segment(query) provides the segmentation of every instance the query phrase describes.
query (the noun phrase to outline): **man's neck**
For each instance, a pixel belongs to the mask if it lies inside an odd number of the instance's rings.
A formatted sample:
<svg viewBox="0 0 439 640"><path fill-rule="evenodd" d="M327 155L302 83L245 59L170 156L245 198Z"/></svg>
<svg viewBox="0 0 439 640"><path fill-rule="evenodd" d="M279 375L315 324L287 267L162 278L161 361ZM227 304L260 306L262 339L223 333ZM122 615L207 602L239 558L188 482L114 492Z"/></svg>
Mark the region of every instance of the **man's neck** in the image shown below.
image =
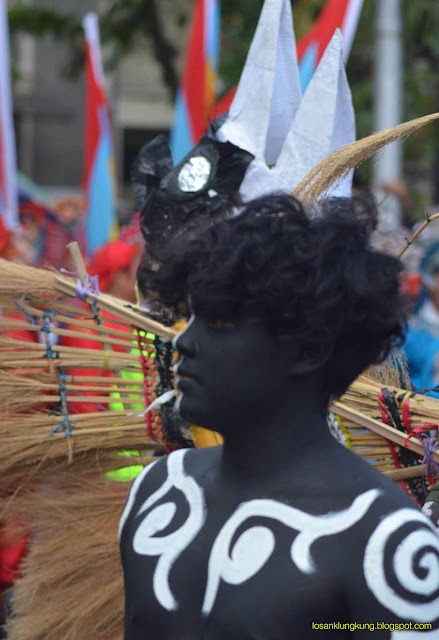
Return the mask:
<svg viewBox="0 0 439 640"><path fill-rule="evenodd" d="M319 456L333 444L333 438L330 433L326 423L327 403L318 393L312 394L309 389L296 389L296 393L291 393L281 402L273 398L273 404L265 415L243 417L228 426L221 459L220 472L222 477L232 482L262 484L267 484L267 465L270 465L270 477L274 482L276 477L280 479L286 474L290 474L293 469L313 464L314 457Z"/></svg>

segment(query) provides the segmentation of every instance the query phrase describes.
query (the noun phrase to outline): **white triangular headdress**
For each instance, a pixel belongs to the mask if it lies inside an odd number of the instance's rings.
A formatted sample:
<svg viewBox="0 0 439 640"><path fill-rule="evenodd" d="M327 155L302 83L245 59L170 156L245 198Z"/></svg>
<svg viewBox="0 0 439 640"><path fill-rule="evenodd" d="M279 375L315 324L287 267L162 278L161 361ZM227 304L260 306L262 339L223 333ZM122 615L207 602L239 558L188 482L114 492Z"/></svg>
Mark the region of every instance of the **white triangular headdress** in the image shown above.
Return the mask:
<svg viewBox="0 0 439 640"><path fill-rule="evenodd" d="M136 196L136 209L141 212L141 227L148 253L159 262L162 249L175 234L199 221L227 216L239 210L241 202L272 193L292 193L302 201L313 203L329 196L350 196L353 169L386 145L413 132L439 117L434 114L373 135L355 143L355 117L343 60L342 36L339 30L335 32L304 95L301 91L290 0L265 0L258 25L234 100L228 114L215 119L202 139L177 166L173 165L167 138L162 135L145 145L140 152L132 173Z"/></svg>
<svg viewBox="0 0 439 640"><path fill-rule="evenodd" d="M338 148L355 140L355 118L343 61L342 38L339 30L335 33L304 95L301 90L290 0L265 0L257 28L234 100L228 113L215 120L204 137L177 166L173 165L166 137L159 137L147 144L141 151L133 172L138 208L141 212L141 227L149 253L157 258L172 236L190 221L205 218L213 219L238 211L241 203L273 192L290 194L316 166ZM352 176L350 172L324 194L350 196Z"/></svg>
<svg viewBox="0 0 439 640"><path fill-rule="evenodd" d="M339 147L355 141L355 115L343 60L342 37L340 31L336 31L303 97L301 91L290 0L265 0L260 18L235 97L226 120L217 134L218 140L230 142L255 156L248 168L240 190L245 201L275 191L290 193L317 164ZM330 195L350 195L353 174L349 174L331 190Z"/></svg>

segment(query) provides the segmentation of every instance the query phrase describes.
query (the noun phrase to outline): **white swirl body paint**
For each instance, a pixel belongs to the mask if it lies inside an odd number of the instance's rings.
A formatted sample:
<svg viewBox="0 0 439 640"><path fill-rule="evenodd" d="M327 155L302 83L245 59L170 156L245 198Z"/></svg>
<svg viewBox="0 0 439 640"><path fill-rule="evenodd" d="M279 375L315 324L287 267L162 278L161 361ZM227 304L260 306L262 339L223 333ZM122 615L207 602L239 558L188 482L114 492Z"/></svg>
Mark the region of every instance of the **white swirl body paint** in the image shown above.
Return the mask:
<svg viewBox="0 0 439 640"><path fill-rule="evenodd" d="M215 540L209 560L208 579L202 611L207 616L213 608L221 580L232 585L242 584L259 572L273 553L275 546L274 534L265 526L252 527L240 535L232 550L232 540L239 527L248 519L254 517L263 517L275 520L294 530L299 532L291 547L291 558L300 571L308 575L316 570L311 554L311 546L318 538L335 534L346 530L358 522L365 514L380 494L380 490L372 489L357 497L349 508L336 513L330 513L320 516L315 516L276 501L266 499L249 501L241 504L225 524Z"/></svg>
<svg viewBox="0 0 439 640"><path fill-rule="evenodd" d="M439 618L439 538L434 527L422 513L409 509L402 509L387 516L378 526L370 538L366 547L364 561L364 575L369 588L377 599L383 606L403 619L425 623L431 623ZM397 545L393 553L391 570L401 590L400 594L395 590L395 586L390 585L386 576L385 555L391 543L391 536L397 533L405 524L421 523L425 526L406 534L402 541L397 540ZM426 598L428 602L420 602L415 599L410 600L409 593ZM415 567L423 570L423 577L415 573ZM435 631L436 636L439 640L439 631ZM422 633L422 638L427 634Z"/></svg>
<svg viewBox="0 0 439 640"><path fill-rule="evenodd" d="M204 525L206 517L206 506L203 492L194 479L186 474L184 470L184 464L185 450L180 450L169 455L167 460L168 476L162 486L146 500L136 515L137 518L165 496L172 488L176 488L184 494L189 507L189 514L184 524L174 532L162 537L153 537L158 533L165 530L171 522L176 512L176 505L171 502L164 503L150 511L138 527L133 539L133 548L138 555L159 556L153 579L153 589L158 602L167 610L172 611L178 608L177 602L171 591L169 584L169 573L175 561L190 544Z"/></svg>
<svg viewBox="0 0 439 640"><path fill-rule="evenodd" d="M133 482L119 523L119 542L121 538L122 531L131 510L134 504L137 494L139 488L141 484L146 476L157 463L157 460L144 468L142 472L137 476Z"/></svg>

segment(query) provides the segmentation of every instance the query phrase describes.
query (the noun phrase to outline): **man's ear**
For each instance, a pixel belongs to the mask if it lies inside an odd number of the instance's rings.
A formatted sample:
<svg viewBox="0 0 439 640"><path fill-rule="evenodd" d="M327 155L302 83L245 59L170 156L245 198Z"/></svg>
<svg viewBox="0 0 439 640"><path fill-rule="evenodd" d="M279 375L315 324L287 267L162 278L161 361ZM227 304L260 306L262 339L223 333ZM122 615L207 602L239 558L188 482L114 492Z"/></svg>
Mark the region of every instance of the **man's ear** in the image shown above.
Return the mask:
<svg viewBox="0 0 439 640"><path fill-rule="evenodd" d="M308 345L300 349L296 358L291 362L289 371L291 375L301 375L313 373L323 368L330 358L333 352L333 348L332 345L314 345L311 347Z"/></svg>

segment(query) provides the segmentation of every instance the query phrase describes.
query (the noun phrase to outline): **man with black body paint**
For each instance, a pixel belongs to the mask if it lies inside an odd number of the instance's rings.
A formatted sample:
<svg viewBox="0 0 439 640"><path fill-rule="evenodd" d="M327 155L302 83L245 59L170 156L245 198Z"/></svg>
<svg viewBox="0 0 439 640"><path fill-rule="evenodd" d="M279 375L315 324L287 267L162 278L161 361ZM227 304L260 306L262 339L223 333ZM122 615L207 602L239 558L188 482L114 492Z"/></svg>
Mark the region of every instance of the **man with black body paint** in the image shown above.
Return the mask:
<svg viewBox="0 0 439 640"><path fill-rule="evenodd" d="M355 219L355 202L348 200L330 200L317 220L308 219L299 202L283 196L270 196L249 204L241 215L177 242L159 271L139 270L139 281L145 295L153 289L168 306L189 298L192 314L186 328L174 341L180 358L176 366L177 408L183 418L223 434L225 446L199 450L178 451L146 468L133 484L121 521L121 550L126 590L125 640L290 640L316 637L313 623L388 623L388 629L374 632L381 638L396 640L439 638L439 540L431 524L400 489L339 443L328 432L326 417L331 397L339 396L368 365L381 361L401 337L405 311L398 292L400 266L397 260L369 248L366 227ZM370 628L321 630L329 638L369 638ZM430 631L414 627L428 623Z"/></svg>

